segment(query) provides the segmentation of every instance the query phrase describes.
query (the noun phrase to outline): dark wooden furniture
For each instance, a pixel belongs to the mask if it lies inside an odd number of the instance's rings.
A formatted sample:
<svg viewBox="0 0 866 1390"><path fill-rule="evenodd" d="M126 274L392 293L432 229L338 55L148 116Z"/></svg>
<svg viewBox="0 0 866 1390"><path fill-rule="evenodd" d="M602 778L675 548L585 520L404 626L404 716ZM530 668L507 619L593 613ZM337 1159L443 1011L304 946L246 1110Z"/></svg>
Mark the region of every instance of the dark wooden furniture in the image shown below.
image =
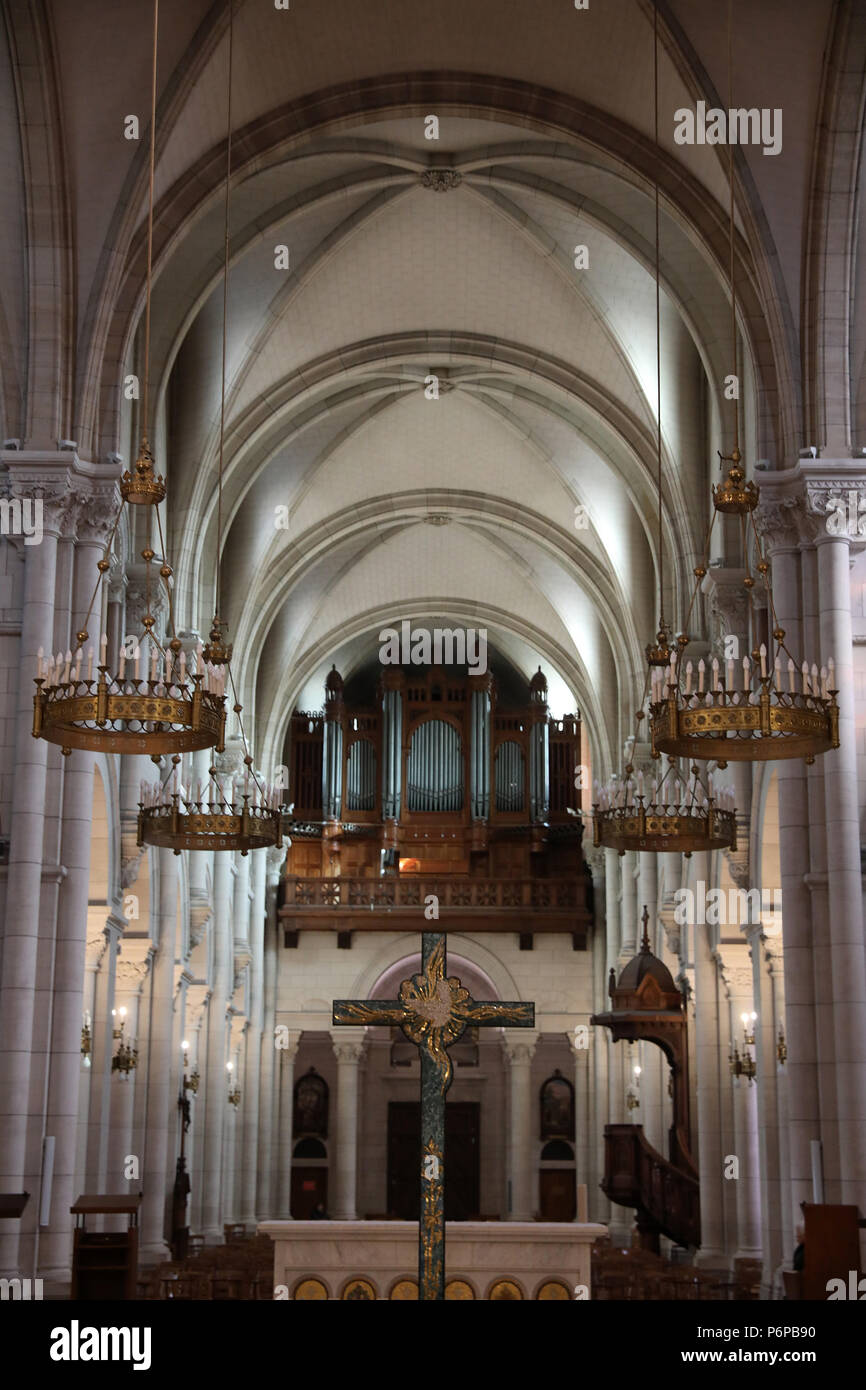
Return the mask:
<svg viewBox="0 0 866 1390"><path fill-rule="evenodd" d="M846 1291L846 1297L850 1297L851 1273L855 1275L855 1287L861 1277L859 1243L859 1210L855 1205L807 1204L803 1206L805 1230L801 1297L806 1300L826 1301L828 1297L828 1283L831 1279L842 1280Z"/></svg>
<svg viewBox="0 0 866 1390"><path fill-rule="evenodd" d="M138 1213L142 1195L118 1194L82 1194L69 1210L76 1218L70 1299L86 1301L135 1299L138 1256ZM128 1219L127 1229L119 1232L98 1232L87 1229L87 1218L101 1215L125 1215Z"/></svg>
<svg viewBox="0 0 866 1390"><path fill-rule="evenodd" d="M20 1218L29 1199L29 1192L9 1194L0 1194L0 1219Z"/></svg>

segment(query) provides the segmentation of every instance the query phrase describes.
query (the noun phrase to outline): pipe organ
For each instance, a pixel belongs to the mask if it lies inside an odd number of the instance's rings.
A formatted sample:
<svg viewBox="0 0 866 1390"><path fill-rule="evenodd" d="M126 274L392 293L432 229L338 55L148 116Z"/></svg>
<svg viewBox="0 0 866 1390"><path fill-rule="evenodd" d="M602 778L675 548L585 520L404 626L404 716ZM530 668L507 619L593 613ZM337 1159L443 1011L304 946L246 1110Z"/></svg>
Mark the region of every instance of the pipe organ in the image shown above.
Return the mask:
<svg viewBox="0 0 866 1390"><path fill-rule="evenodd" d="M569 930L581 939L587 921L586 884L574 774L581 761L581 726L577 713L555 720L548 714L546 681L540 669L529 684L525 704L500 705L494 674L462 675L444 668L384 667L372 708L346 702L341 675L333 667L327 678L323 712L293 712L288 750L294 818L286 828L291 837L284 880L284 925L290 934L301 928L376 929L375 905L410 908L414 895L435 878L462 911L462 930ZM366 919L350 913L351 907L368 906Z"/></svg>

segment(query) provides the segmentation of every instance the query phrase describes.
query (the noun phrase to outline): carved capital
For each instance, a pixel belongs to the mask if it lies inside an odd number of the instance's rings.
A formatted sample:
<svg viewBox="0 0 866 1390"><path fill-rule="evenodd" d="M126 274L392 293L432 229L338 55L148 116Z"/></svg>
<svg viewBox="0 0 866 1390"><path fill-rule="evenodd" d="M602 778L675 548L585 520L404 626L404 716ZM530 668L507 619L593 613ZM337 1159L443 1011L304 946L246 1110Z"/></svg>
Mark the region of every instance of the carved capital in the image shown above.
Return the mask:
<svg viewBox="0 0 866 1390"><path fill-rule="evenodd" d="M133 993L140 991L147 976L149 965L149 960L133 960L122 958L116 962L116 970L117 988Z"/></svg>
<svg viewBox="0 0 866 1390"><path fill-rule="evenodd" d="M517 1066L529 1066L534 1055L539 1035L530 1031L526 1032L516 1032L505 1028L503 1042L506 1055L512 1067Z"/></svg>
<svg viewBox="0 0 866 1390"><path fill-rule="evenodd" d="M332 1045L337 1062L355 1065L360 1062L364 1049L364 1042L342 1040L334 1040Z"/></svg>

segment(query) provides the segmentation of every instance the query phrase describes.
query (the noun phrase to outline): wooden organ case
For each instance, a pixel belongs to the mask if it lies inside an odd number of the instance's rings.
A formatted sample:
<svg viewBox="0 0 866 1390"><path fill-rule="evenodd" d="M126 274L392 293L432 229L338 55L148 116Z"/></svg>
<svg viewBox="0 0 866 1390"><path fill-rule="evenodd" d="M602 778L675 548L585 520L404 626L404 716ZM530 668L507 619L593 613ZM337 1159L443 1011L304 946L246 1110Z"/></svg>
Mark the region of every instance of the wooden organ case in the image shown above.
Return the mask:
<svg viewBox="0 0 866 1390"><path fill-rule="evenodd" d="M456 674L452 669L384 667L373 708L346 703L342 678L333 667L326 681L324 711L293 713L288 748L293 816L284 827L291 838L280 895L286 945L296 944L298 930L336 930L348 946L352 930L418 930L419 914L432 894L439 900L438 930L516 931L527 949L535 932L570 932L576 949L583 948L591 910L591 881L582 856L582 828L575 772L581 762L581 726L578 714L552 719L548 711L546 681L540 669L532 679L524 705L500 706L494 675Z"/></svg>

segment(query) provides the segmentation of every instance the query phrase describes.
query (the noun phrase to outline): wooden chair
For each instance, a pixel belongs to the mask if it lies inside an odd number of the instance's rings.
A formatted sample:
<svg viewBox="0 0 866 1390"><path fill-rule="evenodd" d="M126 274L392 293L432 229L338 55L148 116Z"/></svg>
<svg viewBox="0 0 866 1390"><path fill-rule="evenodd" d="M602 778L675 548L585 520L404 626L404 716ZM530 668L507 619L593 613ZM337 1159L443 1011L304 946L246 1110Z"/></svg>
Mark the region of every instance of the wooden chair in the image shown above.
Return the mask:
<svg viewBox="0 0 866 1390"><path fill-rule="evenodd" d="M232 1301L243 1300L249 1296L249 1287L250 1281L243 1270L237 1269L215 1270L212 1276L212 1287L211 1298L215 1301Z"/></svg>

